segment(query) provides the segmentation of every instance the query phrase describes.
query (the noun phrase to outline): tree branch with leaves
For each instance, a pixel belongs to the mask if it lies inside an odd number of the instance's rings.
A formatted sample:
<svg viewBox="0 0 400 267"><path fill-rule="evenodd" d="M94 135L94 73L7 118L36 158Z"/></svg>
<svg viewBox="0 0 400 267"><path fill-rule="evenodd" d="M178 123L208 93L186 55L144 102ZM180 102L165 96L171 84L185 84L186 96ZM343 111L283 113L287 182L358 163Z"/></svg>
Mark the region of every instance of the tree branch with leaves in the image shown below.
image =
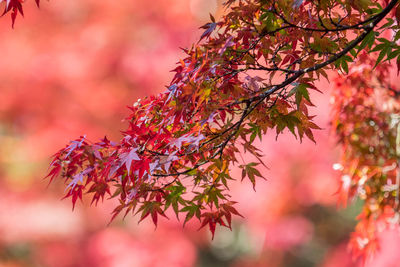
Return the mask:
<svg viewBox="0 0 400 267"><path fill-rule="evenodd" d="M139 100L130 107L129 125L122 133L121 139L114 142L105 138L94 143L82 135L54 155L48 176L50 180L65 179L67 195L74 205L85 194L92 195L92 204L106 197L118 198L119 204L114 210L112 218L121 213L137 214L141 221L150 216L155 225L169 208L179 217L184 216L184 224L196 217L202 227L208 226L213 236L217 225L231 228L232 215L241 216L234 206L236 202L229 196L229 185L238 178L231 175L232 166L238 166L242 171L242 179L249 179L254 187L262 174L259 167L263 164L261 151L253 144L258 137L260 141L267 132L274 131L277 137L287 129L301 141L305 136L314 142L313 130L320 129L307 110L312 105L309 90L324 91L317 88L315 83L333 71L348 74L350 81L356 64L366 64L379 70L369 76L378 75L381 90L390 96L383 101L397 101L394 87L385 85L385 61L396 60L399 67L400 46L396 43L400 37L399 28L400 9L397 0L388 1L356 0L349 1L261 0L228 0L224 5L226 9L225 15L218 20L211 16L198 42L184 50L186 56L178 62L173 79L164 93ZM379 148L382 155L360 152L352 139L357 121L367 114L363 109L376 110L376 104L367 105L363 102L350 101L347 94L342 94L339 85L335 97L333 122L344 151L344 163L357 162L354 166L343 164L343 173L352 173L348 187L342 186L341 199L345 201L349 198L360 194L355 192L356 185L365 189L373 183L377 189L391 181L398 186L398 177L386 174L394 171L379 163L382 158L389 157L394 169L398 168L397 154L393 152L395 129L389 127L388 114L398 114L393 110L385 110L379 119L386 123L374 121L380 132L390 140ZM365 220L375 221L386 211L391 207L391 219L398 213L398 189L383 197L376 210L366 207ZM18 13L23 14L21 0L6 0L4 14L10 12L13 26ZM254 162L239 162L242 152L252 155ZM379 191L367 191L365 199L372 199ZM359 84L349 83L347 88L366 89ZM368 167L365 183L360 183L361 172L365 172ZM351 115L359 107L362 112L352 119ZM367 58L366 51L376 55ZM367 100L371 96L365 92L362 93ZM365 245L357 248L364 252ZM361 127L360 134L366 132Z"/></svg>

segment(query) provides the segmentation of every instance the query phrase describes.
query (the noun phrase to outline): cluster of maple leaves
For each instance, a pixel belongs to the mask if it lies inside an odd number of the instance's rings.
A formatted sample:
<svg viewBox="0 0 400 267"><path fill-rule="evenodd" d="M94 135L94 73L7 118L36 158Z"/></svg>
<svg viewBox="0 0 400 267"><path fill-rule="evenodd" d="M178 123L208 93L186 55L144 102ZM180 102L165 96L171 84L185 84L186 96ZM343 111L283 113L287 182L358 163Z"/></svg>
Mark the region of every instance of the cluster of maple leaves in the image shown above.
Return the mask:
<svg viewBox="0 0 400 267"><path fill-rule="evenodd" d="M22 4L25 2L22 0L0 0L0 3L5 2L4 10L2 14L2 16L10 12L11 14L12 23L12 27L14 27L14 25L17 15L20 14L23 16L24 16ZM34 0L38 8L40 4L40 0Z"/></svg>
<svg viewBox="0 0 400 267"><path fill-rule="evenodd" d="M393 82L394 74L388 63L382 63L371 69L377 59L363 53L352 67L345 79L336 80L333 92L333 99L332 126L342 147L342 154L341 161L335 167L343 172L341 179L341 187L339 191L339 201L345 206L349 198L358 197L364 201L363 211L359 216L359 222L352 236L350 244L356 255L372 255L379 246L377 233L383 229L399 225L399 195L400 173L399 167L400 145L400 135L399 118L400 104L399 100L400 92ZM396 55L400 52L393 51Z"/></svg>
<svg viewBox="0 0 400 267"><path fill-rule="evenodd" d="M346 82L338 83L335 93L333 124L343 148L343 162L340 168L344 173L340 198L347 202L347 197L357 195L365 200L365 208L353 239L357 251L365 252L374 246L374 228L379 220L392 220L398 216L399 153L397 91L388 83L389 67L384 61L399 60L400 46L396 43L400 36L398 23L399 11L397 1L377 1L367 0L343 1L229 0L225 2L226 13L218 22L211 16L211 21L203 26L204 32L197 43L184 50L187 56L179 61L173 78L164 93L139 100L130 107L129 125L120 141L115 142L105 139L93 143L84 136L72 142L54 155L49 176L51 181L59 177L65 179L67 194L72 200L73 206L85 193L92 195L92 204L106 197L119 198L119 204L114 210L112 218L123 212L138 214L142 220L150 216L156 226L159 216L166 216L165 212L171 208L178 218L183 214L185 223L196 217L204 228L207 224L213 236L217 225L231 227L232 215L242 216L234 207L235 201L229 196L229 183L238 178L231 175L231 167L235 165L242 169L242 179L249 179L255 188L256 180L263 177L258 168L262 164L261 153L253 144L257 137L260 141L267 131L275 131L277 137L286 129L302 141L304 136L315 142L312 131L319 128L312 120L307 108L313 105L308 90L318 90L314 84L321 78L328 78L328 71L333 70L348 74ZM13 24L18 12L23 14L20 0L7 0L4 13L11 12ZM250 153L255 162L243 162L241 153ZM377 54L371 57L364 55L364 50Z"/></svg>

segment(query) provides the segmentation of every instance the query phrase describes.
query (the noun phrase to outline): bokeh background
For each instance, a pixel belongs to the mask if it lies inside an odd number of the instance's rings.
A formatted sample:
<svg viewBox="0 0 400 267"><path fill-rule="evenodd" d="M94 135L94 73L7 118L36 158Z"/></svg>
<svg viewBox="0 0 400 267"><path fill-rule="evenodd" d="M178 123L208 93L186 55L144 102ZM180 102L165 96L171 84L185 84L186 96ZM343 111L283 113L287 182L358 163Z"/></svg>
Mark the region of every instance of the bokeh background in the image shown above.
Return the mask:
<svg viewBox="0 0 400 267"><path fill-rule="evenodd" d="M183 229L174 216L161 221L156 230L151 222L137 223L137 218L118 218L108 225L115 202L109 201L91 208L85 200L72 212L71 202L60 200L65 193L61 181L48 186L45 176L51 155L72 140L84 134L92 141L107 135L110 139L117 139L125 126L123 119L128 115L127 107L141 97L163 91L172 77L170 71L183 54L178 47L189 47L202 32L197 28L207 22L209 11L218 17L222 14L221 1L211 0L123 0L113 1L83 0L79 1L53 0L42 2L39 11L32 0L25 3L25 18L18 18L14 30L8 17L0 18L0 267L95 267L197 266L202 267L233 266L302 267L314 266L335 267L359 266L347 251L347 241L361 207L357 202L345 209L337 209L338 174L331 168L339 154L329 130L329 83L320 84L326 93L314 96L316 120L324 129L315 133L317 145L305 140L302 145L290 135L281 136L276 143L274 135L267 136L261 144L269 170L263 170L267 181L259 181L255 193L250 184L237 182L232 188L233 198L239 202L237 207L245 218L235 220L233 230L218 229L213 242L207 230L196 231L199 225L193 222ZM400 242L396 231L387 231L381 234L381 250L366 266L386 267L398 266Z"/></svg>

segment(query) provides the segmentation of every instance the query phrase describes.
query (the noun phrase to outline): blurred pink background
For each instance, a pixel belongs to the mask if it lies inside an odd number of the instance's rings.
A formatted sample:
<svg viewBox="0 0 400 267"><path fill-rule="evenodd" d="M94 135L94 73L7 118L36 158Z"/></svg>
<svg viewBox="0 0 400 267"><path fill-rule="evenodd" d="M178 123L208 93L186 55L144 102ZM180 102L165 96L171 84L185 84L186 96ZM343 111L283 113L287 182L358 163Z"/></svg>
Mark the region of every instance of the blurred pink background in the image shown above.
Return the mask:
<svg viewBox="0 0 400 267"><path fill-rule="evenodd" d="M305 140L302 145L290 135L280 136L276 143L274 135L267 136L262 144L266 164L271 168L264 172L267 181L260 180L254 193L251 184L236 182L232 188L232 194L239 203L237 208L246 218L234 221L233 231L218 228L214 242L206 230L197 231L198 225L192 221L184 230L174 216L160 222L156 230L151 222L144 221L138 225L136 217L118 218L108 225L115 202L107 201L97 207L89 207L88 201L79 204L73 213L70 201L60 201L64 193L62 181L47 187L48 181L44 180L51 155L70 141L84 134L93 141L106 135L115 140L125 125L122 119L129 114L126 106L131 105L137 98L164 90L172 76L170 71L182 55L179 47L187 47L198 38L201 31L197 28L207 22L209 11L217 17L221 15L221 1L209 0L157 0L81 1L53 0L42 3L39 11L32 0L25 3L25 18L18 17L14 30L8 17L1 18L0 103L0 267L25 267L32 266L55 267L96 266L100 267L169 266L326 266L357 266L347 251L347 241L360 208L357 203L344 210L336 208L337 174L331 169L339 154L329 133L329 83L319 84L326 94L314 96L316 120L323 130L315 133L317 145ZM382 250L367 266L387 267L398 266L400 257L397 252L400 242L396 231L382 233Z"/></svg>

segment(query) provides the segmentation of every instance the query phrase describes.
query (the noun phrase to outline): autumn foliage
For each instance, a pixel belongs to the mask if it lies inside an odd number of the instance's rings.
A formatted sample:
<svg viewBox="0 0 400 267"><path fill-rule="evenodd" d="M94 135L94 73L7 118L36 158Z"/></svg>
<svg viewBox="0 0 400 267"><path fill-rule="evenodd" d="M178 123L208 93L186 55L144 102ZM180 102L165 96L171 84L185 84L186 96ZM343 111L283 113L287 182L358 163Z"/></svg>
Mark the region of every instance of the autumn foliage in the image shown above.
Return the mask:
<svg viewBox="0 0 400 267"><path fill-rule="evenodd" d="M72 199L73 207L84 194L90 195L94 204L105 198L117 198L119 202L112 215L112 219L121 213L138 215L142 221L149 216L157 227L159 217L166 217L166 210L172 210L185 224L196 218L202 227L208 226L213 236L217 225L232 228L232 216L241 216L229 192L231 181L248 179L254 188L263 175L258 168L263 165L262 152L255 145L256 138L261 140L267 132L274 132L277 139L284 131L288 131L301 141L305 138L315 142L313 132L321 128L313 122L314 115L309 114L309 107L314 105L309 91L325 91L314 84L321 79L328 79L331 71L340 73L333 96L332 126L343 149L342 162L335 166L343 172L339 201L345 203L357 196L364 200L364 208L350 243L357 255L371 255L377 247L376 232L390 224L398 224L400 174L399 170L400 143L398 91L390 81L391 75L396 75L389 62L400 62L400 48L397 42L400 37L398 19L400 10L397 1L343 1L229 0L225 2L226 14L218 21L211 15L210 22L201 27L203 31L198 42L183 51L186 56L177 63L172 80L163 93L138 100L131 106L127 129L123 130L121 139L113 142L106 137L96 142L85 136L79 137L54 155L48 176L51 181L61 178L66 182L66 198ZM4 14L10 11L13 25L18 12L23 14L21 2L11 0L6 3ZM241 168L241 177L232 176L231 170L233 166ZM241 154L248 154L252 160L245 162Z"/></svg>
<svg viewBox="0 0 400 267"><path fill-rule="evenodd" d="M399 191L400 174L398 167L398 160L400 149L399 105L398 98L399 94L395 85L390 82L394 76L388 63L380 63L373 70L370 66L375 64L375 59L362 54L344 79L336 80L336 89L333 93L333 115L332 119L333 129L337 135L343 151L341 161L336 167L343 172L341 179L342 186L339 192L339 199L344 205L348 202L348 198L358 197L365 201L363 210L359 217L359 222L352 236L351 245L357 253L363 255L366 251L370 256L379 246L375 235L380 230L398 225Z"/></svg>

